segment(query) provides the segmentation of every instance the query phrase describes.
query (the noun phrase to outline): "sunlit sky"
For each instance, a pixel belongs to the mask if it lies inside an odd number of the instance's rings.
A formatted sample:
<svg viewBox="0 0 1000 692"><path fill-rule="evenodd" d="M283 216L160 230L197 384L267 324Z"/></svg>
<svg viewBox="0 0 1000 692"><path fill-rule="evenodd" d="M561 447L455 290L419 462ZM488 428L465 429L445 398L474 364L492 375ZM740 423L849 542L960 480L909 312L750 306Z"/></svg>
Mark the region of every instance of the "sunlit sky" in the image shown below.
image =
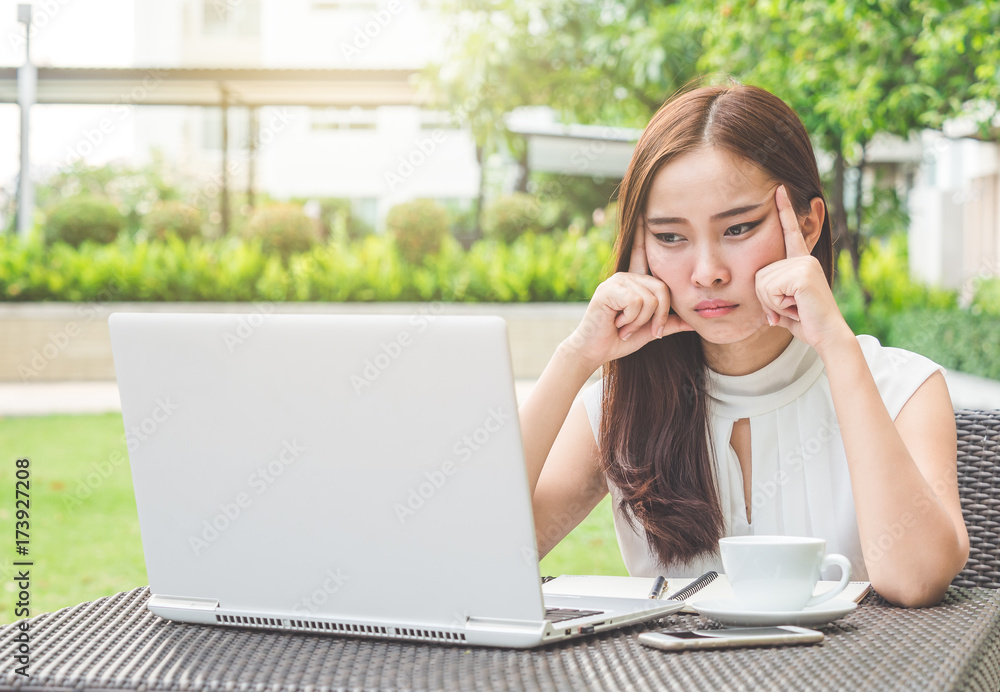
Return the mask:
<svg viewBox="0 0 1000 692"><path fill-rule="evenodd" d="M33 21L35 28L32 36L31 47L33 62L39 65L84 66L127 66L132 64L134 49L134 3L139 2L153 2L157 0L34 0ZM17 21L19 3L13 0L0 0L0 64L7 66L21 65L24 60L24 26Z"/></svg>
<svg viewBox="0 0 1000 692"><path fill-rule="evenodd" d="M32 62L38 66L107 67L148 66L136 63L136 55L170 55L170 44L158 53L143 44L136 50L136 14L157 16L147 10L158 9L166 0L33 0ZM112 105L72 106L35 104L31 109L31 143L32 177L37 181L45 178L74 155L100 122L111 113ZM288 41L295 49L277 59L265 53L262 59L282 67L314 66L331 62L331 57L341 59L336 46L352 40L353 35L362 25L349 23L318 34L315 26L298 27L291 35L287 26L277 29L267 50L282 50L281 39ZM0 104L0 204L4 194L11 194L19 168L20 136L20 112L17 104ZM0 0L0 66L15 67L24 63L24 26L18 22L18 1ZM88 163L99 164L118 159L136 159L135 118L118 119L113 133L103 138L93 155L86 155ZM373 67L380 60L420 60L413 50L396 47L406 41L389 41L388 34L378 47L386 57L369 59ZM309 11L310 3L300 0L289 5L278 17L287 23ZM179 12L183 4L177 0L169 0L169 5ZM391 27L397 37L405 28L400 25ZM419 41L421 47L438 43L433 41ZM232 5L238 0L217 0ZM138 3L158 3L155 7ZM371 21L367 14L360 21Z"/></svg>
<svg viewBox="0 0 1000 692"><path fill-rule="evenodd" d="M37 65L119 67L132 65L134 57L134 2L153 2L157 0L33 0L32 61ZM65 159L68 142L79 141L81 132L99 120L105 108L98 106L36 106L32 108L32 137L31 150L35 178L55 160ZM0 187L12 195L19 164L20 138L19 108L14 104L2 104L0 110L0 141ZM0 0L0 66L18 66L24 63L24 25L18 22L18 1ZM133 140L131 126L121 127L100 149L104 158L128 157L132 152Z"/></svg>

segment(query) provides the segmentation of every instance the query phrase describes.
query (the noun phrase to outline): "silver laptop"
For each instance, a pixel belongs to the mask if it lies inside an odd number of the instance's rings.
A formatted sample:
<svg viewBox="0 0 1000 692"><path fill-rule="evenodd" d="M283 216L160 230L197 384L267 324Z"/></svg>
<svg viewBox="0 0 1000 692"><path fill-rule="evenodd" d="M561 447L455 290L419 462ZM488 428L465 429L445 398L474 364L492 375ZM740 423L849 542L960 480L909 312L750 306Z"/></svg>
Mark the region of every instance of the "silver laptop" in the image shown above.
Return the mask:
<svg viewBox="0 0 1000 692"><path fill-rule="evenodd" d="M187 622L327 634L525 648L655 618L680 610L682 602L542 595L532 514L517 415L505 322L498 317L115 313L109 324L150 590L149 609L162 617Z"/></svg>

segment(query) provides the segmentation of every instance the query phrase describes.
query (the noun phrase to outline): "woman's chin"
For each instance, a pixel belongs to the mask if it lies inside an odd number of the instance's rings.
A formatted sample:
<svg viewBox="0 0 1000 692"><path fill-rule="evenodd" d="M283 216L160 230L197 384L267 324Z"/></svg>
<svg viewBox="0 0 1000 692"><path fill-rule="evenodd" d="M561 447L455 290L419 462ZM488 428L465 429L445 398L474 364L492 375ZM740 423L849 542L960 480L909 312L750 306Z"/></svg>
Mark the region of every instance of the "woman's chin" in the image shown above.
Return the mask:
<svg viewBox="0 0 1000 692"><path fill-rule="evenodd" d="M736 325L730 324L704 324L705 320L701 320L702 324L692 324L702 341L715 345L722 346L739 344L755 337L759 337L772 329L763 316L759 320L753 323Z"/></svg>

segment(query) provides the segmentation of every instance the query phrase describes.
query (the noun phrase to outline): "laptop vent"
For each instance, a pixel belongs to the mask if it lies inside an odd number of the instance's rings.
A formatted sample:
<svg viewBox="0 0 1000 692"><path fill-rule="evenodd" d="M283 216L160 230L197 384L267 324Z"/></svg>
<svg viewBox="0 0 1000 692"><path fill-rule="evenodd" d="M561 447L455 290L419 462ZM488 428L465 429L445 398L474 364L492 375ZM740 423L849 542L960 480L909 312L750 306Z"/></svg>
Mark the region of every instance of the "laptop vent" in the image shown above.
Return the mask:
<svg viewBox="0 0 1000 692"><path fill-rule="evenodd" d="M464 633L423 629L364 625L323 621L317 621L294 619L283 621L279 619L258 617L226 615L216 614L217 623L240 626L263 627L273 627L285 629L296 629L310 631L343 633L358 636L393 636L424 640L457 642L466 640Z"/></svg>
<svg viewBox="0 0 1000 692"><path fill-rule="evenodd" d="M394 633L398 636L420 640L443 641L455 642L456 641L466 641L466 637L464 633L458 632L443 631L396 627Z"/></svg>
<svg viewBox="0 0 1000 692"><path fill-rule="evenodd" d="M216 614L217 623L241 625L246 625L258 627L282 627L281 619L256 617L222 615Z"/></svg>

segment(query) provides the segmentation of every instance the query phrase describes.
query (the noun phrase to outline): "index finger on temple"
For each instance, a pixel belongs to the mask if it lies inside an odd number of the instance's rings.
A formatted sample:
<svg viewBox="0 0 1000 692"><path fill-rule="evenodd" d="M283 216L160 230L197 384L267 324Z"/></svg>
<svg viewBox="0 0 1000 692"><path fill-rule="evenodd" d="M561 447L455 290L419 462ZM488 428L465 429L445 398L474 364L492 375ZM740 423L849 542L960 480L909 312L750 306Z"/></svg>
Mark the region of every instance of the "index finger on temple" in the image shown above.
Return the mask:
<svg viewBox="0 0 1000 692"><path fill-rule="evenodd" d="M805 243L800 226L784 185L780 185L775 194L775 198L783 233L787 258L808 255L809 251Z"/></svg>
<svg viewBox="0 0 1000 692"><path fill-rule="evenodd" d="M648 267L645 249L645 228L644 223L640 220L634 234L628 271L632 273L648 274Z"/></svg>

